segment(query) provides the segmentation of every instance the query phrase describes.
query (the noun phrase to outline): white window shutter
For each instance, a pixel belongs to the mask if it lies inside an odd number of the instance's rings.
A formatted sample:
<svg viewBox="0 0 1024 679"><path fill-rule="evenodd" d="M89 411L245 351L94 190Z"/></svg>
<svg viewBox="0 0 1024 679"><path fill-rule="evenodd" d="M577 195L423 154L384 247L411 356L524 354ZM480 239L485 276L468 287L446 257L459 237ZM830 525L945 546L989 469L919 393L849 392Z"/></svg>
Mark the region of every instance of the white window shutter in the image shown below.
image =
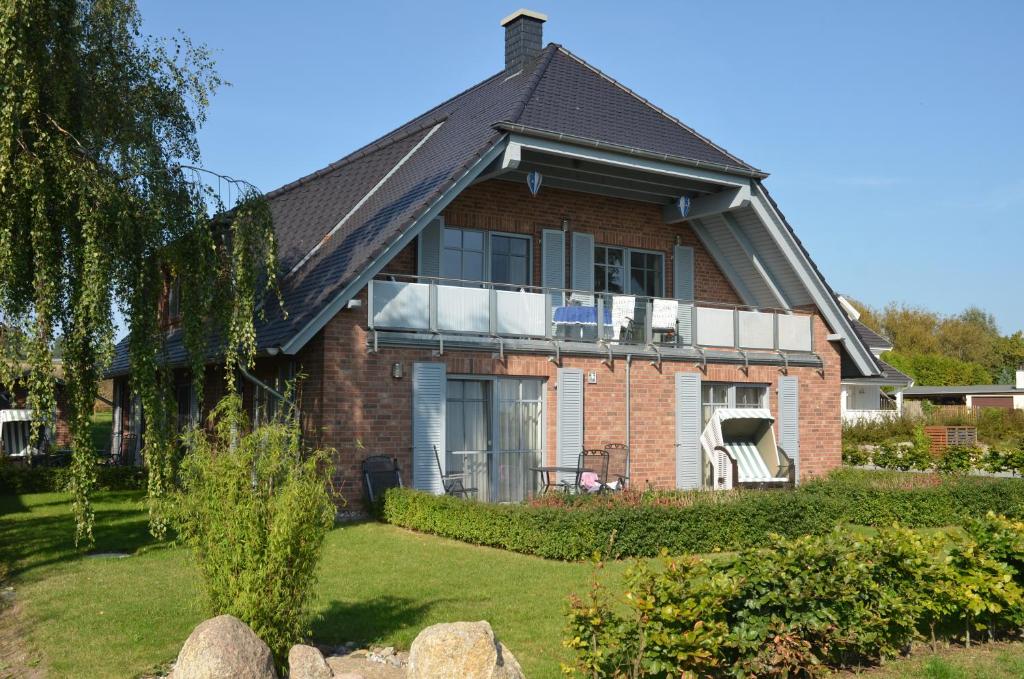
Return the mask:
<svg viewBox="0 0 1024 679"><path fill-rule="evenodd" d="M565 233L559 230L545 229L542 234L542 287L561 289L565 287ZM554 308L563 304L564 295L560 292L551 293L551 303Z"/></svg>
<svg viewBox="0 0 1024 679"><path fill-rule="evenodd" d="M700 443L701 401L701 379L697 373L675 373L676 406L676 487L680 489L697 489L701 487L702 472Z"/></svg>
<svg viewBox="0 0 1024 679"><path fill-rule="evenodd" d="M441 363L414 363L412 376L413 438L412 473L414 488L442 495L444 491L434 451L434 446L443 462L446 451L446 366Z"/></svg>
<svg viewBox="0 0 1024 679"><path fill-rule="evenodd" d="M440 263L442 246L443 226L441 218L436 218L426 225L419 235L418 240L418 259L417 273L421 276L436 277L440 276Z"/></svg>
<svg viewBox="0 0 1024 679"><path fill-rule="evenodd" d="M793 462L795 471L795 477L798 484L800 476L799 411L799 385L798 378L790 376L785 376L779 378L778 395L779 437L780 446Z"/></svg>
<svg viewBox="0 0 1024 679"><path fill-rule="evenodd" d="M574 232L572 236L572 251L571 286L574 290L589 291L594 291L594 249L595 243L593 234ZM594 305L594 296L576 293L576 297L583 305Z"/></svg>
<svg viewBox="0 0 1024 679"><path fill-rule="evenodd" d="M570 368L557 369L557 466L576 467L583 446L584 381L582 369ZM573 473L559 473L559 481L575 482Z"/></svg>
<svg viewBox="0 0 1024 679"><path fill-rule="evenodd" d="M681 343L687 345L692 344L692 326L693 302L695 296L694 269L694 253L693 248L688 246L676 245L673 250L673 280L674 286L673 296L680 301L677 312L678 328Z"/></svg>

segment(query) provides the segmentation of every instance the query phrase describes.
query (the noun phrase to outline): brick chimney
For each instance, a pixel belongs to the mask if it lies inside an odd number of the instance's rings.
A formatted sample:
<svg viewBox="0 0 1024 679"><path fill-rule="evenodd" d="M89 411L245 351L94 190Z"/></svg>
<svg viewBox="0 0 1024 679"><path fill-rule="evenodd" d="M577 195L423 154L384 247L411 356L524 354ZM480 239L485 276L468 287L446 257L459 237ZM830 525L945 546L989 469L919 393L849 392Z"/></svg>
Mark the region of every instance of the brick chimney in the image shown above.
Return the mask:
<svg viewBox="0 0 1024 679"><path fill-rule="evenodd" d="M539 54L543 46L543 35L542 26L548 17L544 14L524 9L519 9L502 20L501 24L505 29L505 72L513 73L520 70L535 57Z"/></svg>

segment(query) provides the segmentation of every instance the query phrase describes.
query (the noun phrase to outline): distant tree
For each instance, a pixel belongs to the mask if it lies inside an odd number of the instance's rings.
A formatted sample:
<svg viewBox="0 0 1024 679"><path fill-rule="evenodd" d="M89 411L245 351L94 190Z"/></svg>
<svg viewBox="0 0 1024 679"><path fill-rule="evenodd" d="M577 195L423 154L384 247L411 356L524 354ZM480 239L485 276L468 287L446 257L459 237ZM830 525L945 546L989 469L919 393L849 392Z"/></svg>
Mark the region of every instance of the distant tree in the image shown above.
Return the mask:
<svg viewBox="0 0 1024 679"><path fill-rule="evenodd" d="M895 349L901 352L931 354L940 352L940 346L937 336L937 330L940 324L940 315L922 308L890 303L881 313L879 320L882 333L892 341Z"/></svg>
<svg viewBox="0 0 1024 679"><path fill-rule="evenodd" d="M992 384L992 376L984 366L939 354L905 353L893 351L883 354L883 359L895 367L913 378L916 384L922 386L944 386L974 384Z"/></svg>
<svg viewBox="0 0 1024 679"><path fill-rule="evenodd" d="M90 443L90 416L103 366L111 351L114 334L113 313L116 303L128 324L133 392L141 398L147 421L145 457L149 473L150 527L159 538L166 530L159 503L172 481L173 425L168 374L158 360L165 337L157 309L169 277L179 281L184 339L192 357L193 378L201 381L206 337L223 336L225 362L250 361L255 352L254 313L265 292L275 286L274 234L267 204L252 186L223 177L216 180L238 199L222 202L200 167L196 131L204 120L209 97L221 85L208 51L186 39L158 40L141 35L141 20L134 0L8 0L0 6L0 320L25 341L0 343L0 382L21 376L23 361L29 362L29 406L44 419L55 411L51 361L55 339L61 337L67 389L73 457L70 481L76 524L76 542L92 543L93 510L89 501L97 473ZM210 218L231 206L227 219Z"/></svg>
<svg viewBox="0 0 1024 679"><path fill-rule="evenodd" d="M942 320L935 331L941 354L969 362L978 363L986 366L990 371L1000 367L995 351L1000 335L994 316L976 307L970 307L961 313Z"/></svg>

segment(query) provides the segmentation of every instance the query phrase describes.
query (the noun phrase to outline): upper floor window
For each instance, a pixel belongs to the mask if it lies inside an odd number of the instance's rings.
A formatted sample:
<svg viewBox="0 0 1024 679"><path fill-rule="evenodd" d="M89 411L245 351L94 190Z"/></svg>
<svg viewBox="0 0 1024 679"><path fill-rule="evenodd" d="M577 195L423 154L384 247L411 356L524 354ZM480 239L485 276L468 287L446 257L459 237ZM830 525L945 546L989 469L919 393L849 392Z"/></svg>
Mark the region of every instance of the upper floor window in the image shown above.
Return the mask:
<svg viewBox="0 0 1024 679"><path fill-rule="evenodd" d="M613 294L628 294L655 297L664 296L664 255L661 253L610 246L597 245L594 249L594 275L595 291Z"/></svg>
<svg viewBox="0 0 1024 679"><path fill-rule="evenodd" d="M483 280L484 274L484 251L485 236L484 232L464 229L445 228L443 236L443 247L441 267L441 277L459 280L478 281Z"/></svg>
<svg viewBox="0 0 1024 679"><path fill-rule="evenodd" d="M509 285L530 285L531 275L530 238L526 236L447 227L444 231L440 274L442 278L469 281L486 281Z"/></svg>

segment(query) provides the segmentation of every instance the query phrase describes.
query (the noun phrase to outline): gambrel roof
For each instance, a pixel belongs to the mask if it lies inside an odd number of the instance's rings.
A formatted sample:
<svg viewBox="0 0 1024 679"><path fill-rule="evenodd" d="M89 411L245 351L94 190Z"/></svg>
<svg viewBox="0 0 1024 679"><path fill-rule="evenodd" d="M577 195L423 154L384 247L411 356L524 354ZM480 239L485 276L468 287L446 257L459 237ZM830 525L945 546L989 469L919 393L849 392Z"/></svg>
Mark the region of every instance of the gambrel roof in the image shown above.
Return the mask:
<svg viewBox="0 0 1024 679"><path fill-rule="evenodd" d="M297 352L364 284L361 279L376 261L408 243L426 217L436 214L498 154L511 129L564 138L655 157L670 163L740 176L763 192L760 180L767 176L556 44L550 44L518 73L499 72L357 151L320 170L267 194L277 233L280 284L287 316L273 302L267 302L267 319L256 326L260 351ZM169 339L168 358L173 361L185 360L180 343L173 334ZM112 372L123 372L128 368L124 346L120 346ZM813 273L831 296L831 291L814 268ZM795 241L803 257L810 262L807 252Z"/></svg>

